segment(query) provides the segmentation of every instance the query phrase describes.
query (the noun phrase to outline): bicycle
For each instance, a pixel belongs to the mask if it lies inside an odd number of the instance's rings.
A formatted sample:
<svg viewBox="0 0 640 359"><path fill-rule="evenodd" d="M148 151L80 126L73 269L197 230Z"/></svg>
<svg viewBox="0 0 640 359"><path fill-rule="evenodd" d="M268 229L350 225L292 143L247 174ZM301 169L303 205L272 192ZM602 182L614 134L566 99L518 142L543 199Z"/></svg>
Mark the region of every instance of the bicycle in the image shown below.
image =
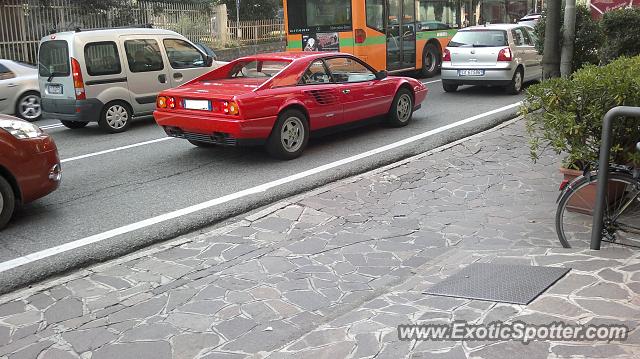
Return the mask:
<svg viewBox="0 0 640 359"><path fill-rule="evenodd" d="M609 182L605 200L604 223L602 233L602 241L630 247L640 248L640 169L627 166L615 165L610 165L608 169L609 173ZM598 178L598 171L590 171L586 169L583 174L570 182L564 180L560 187L561 193L557 200L558 205L556 215L556 232L563 247L571 248L569 241L589 243L591 236L591 229L593 218L592 210L595 199L595 189Z"/></svg>

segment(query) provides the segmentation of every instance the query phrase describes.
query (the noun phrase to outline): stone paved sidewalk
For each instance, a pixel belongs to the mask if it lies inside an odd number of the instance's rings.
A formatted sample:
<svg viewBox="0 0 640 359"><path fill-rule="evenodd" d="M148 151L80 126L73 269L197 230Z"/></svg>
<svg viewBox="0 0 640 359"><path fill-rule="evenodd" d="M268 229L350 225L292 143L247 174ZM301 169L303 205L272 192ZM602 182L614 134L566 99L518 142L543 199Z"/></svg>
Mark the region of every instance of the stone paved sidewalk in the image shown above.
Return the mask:
<svg viewBox="0 0 640 359"><path fill-rule="evenodd" d="M115 358L119 359L170 358L466 358L570 358L640 358L640 253L611 246L597 252L581 248L568 250L560 248L552 225L559 179L556 155L546 154L534 166L529 159L522 120L513 122L441 149L371 173L341 181L275 205L215 231L181 239L0 297L0 358ZM448 323L455 319L479 323L515 319L538 325L558 321L583 324L622 323L633 329L626 342L491 342L399 341L397 324ZM423 295L423 289L476 261L572 267L571 272L528 306Z"/></svg>

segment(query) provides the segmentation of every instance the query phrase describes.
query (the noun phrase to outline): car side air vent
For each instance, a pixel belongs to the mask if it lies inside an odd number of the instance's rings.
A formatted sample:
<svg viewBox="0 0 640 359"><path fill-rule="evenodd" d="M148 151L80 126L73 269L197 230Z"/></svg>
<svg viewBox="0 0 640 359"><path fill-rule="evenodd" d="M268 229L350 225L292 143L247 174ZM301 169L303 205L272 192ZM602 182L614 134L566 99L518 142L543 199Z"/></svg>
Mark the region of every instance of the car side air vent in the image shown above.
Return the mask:
<svg viewBox="0 0 640 359"><path fill-rule="evenodd" d="M335 104L338 100L332 90L309 90L311 91L306 91L309 95L313 97L318 103L322 105L326 105Z"/></svg>

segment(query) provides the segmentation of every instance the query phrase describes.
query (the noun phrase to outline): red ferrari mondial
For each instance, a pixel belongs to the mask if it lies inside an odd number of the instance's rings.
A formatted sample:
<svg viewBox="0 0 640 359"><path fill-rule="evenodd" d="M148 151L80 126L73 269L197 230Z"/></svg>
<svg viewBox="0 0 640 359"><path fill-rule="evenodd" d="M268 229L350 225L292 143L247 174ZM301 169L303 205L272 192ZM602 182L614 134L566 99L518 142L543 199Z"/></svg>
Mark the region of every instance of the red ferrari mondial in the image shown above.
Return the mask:
<svg viewBox="0 0 640 359"><path fill-rule="evenodd" d="M241 58L191 81L179 87L162 92L157 99L157 108L153 115L169 136L183 138L197 146L259 144L265 144L269 154L282 159L292 159L300 156L308 142L311 131L384 115L390 125L398 127L406 125L427 95L427 89L419 80L403 77L388 77L385 71L377 72L370 66L354 56L338 53L298 53L264 54Z"/></svg>

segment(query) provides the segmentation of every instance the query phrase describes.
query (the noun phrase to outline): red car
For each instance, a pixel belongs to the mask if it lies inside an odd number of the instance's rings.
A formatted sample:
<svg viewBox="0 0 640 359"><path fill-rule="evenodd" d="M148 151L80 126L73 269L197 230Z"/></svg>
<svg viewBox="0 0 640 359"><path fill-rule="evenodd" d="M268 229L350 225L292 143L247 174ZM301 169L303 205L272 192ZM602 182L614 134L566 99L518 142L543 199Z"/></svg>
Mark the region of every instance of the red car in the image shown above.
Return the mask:
<svg viewBox="0 0 640 359"><path fill-rule="evenodd" d="M264 144L271 155L283 159L292 159L300 156L307 144L311 131L344 124L378 116L386 116L389 124L397 127L406 125L427 95L427 88L418 80L402 77L388 77L386 71L377 72L370 66L354 56L338 53L287 53L264 54L240 58L183 85L163 92L157 97L157 108L154 115L156 121L169 136L187 139L196 146L258 144Z"/></svg>
<svg viewBox="0 0 640 359"><path fill-rule="evenodd" d="M59 185L61 177L61 168L57 148L52 138L43 132L40 128L33 124L8 115L0 115L0 229L4 228L12 216L17 205L26 204L42 197L55 190Z"/></svg>

